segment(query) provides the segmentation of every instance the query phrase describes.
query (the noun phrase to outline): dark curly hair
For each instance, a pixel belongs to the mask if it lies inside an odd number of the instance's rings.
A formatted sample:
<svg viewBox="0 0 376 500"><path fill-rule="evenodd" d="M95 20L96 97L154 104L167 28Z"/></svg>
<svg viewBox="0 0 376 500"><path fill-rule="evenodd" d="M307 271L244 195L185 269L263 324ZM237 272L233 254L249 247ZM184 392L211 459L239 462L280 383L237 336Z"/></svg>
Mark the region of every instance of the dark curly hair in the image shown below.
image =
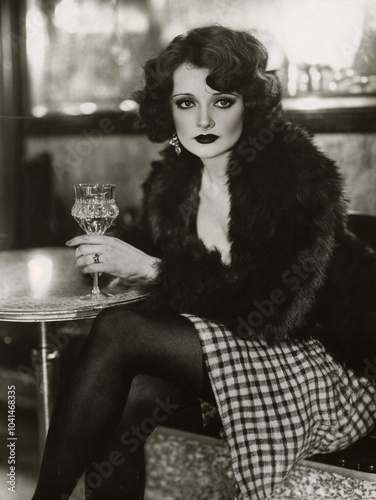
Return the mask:
<svg viewBox="0 0 376 500"><path fill-rule="evenodd" d="M274 71L266 71L268 56L266 49L255 37L246 32L233 30L219 25L211 25L190 30L187 34L176 36L158 56L147 61L145 68L145 87L134 94L134 98L139 104L139 114L141 122L150 140L154 142L162 142L170 138L175 129L172 114L170 99L173 89L173 75L177 68L186 62L196 67L208 69L207 85L220 92L236 91L242 95L245 107L245 126L255 128L267 125L280 116L281 110L281 85L278 77Z"/></svg>

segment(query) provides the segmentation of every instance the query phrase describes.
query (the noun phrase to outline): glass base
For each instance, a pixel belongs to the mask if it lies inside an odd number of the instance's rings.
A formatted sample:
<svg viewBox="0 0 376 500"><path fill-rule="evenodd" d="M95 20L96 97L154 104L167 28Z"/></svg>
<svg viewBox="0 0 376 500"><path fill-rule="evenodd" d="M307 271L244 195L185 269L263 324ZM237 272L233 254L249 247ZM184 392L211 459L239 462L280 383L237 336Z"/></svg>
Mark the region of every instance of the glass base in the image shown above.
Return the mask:
<svg viewBox="0 0 376 500"><path fill-rule="evenodd" d="M90 293L84 296L79 297L80 299L85 301L96 302L101 300L105 300L109 298L113 298L112 294L105 293L100 290L98 283L98 276L99 276L97 272L93 273L92 272L93 280L93 285L92 289Z"/></svg>
<svg viewBox="0 0 376 500"><path fill-rule="evenodd" d="M108 299L109 298L113 298L114 296L113 294L100 292L98 293L90 293L86 295L82 296L79 297L79 300L94 302Z"/></svg>

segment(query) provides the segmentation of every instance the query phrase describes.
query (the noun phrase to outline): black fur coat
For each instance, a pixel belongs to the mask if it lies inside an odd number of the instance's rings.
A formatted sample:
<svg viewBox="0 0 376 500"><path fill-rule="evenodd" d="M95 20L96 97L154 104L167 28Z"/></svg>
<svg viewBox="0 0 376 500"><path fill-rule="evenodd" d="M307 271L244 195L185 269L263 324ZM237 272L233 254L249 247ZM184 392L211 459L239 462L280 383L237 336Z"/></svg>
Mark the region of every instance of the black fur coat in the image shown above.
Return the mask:
<svg viewBox="0 0 376 500"><path fill-rule="evenodd" d="M231 247L231 264L222 263L220 251L206 247L195 231L202 167L200 160L185 150L178 158L171 147L165 150L163 160L153 163L152 172L144 184L144 203L142 226L149 244L148 251L161 258L157 278L150 286L150 301L154 306L192 314L226 324L234 334L245 338L260 334L269 342L280 342L289 337L304 338L317 335L336 358L365 376L376 376L376 257L346 230L346 212L341 179L335 164L317 149L306 132L294 125L279 124L279 130L255 147L254 136L245 131L233 151L228 166L228 187L230 198L228 236ZM375 369L371 375L370 364L375 364Z"/></svg>

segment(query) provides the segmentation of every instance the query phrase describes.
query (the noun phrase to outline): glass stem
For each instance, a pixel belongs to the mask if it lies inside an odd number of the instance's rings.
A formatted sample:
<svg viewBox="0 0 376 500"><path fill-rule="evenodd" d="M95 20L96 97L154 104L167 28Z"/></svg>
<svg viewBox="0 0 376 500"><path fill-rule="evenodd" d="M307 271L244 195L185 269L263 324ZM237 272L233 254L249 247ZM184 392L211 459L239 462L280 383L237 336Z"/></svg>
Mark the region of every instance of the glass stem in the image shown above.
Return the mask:
<svg viewBox="0 0 376 500"><path fill-rule="evenodd" d="M98 295L100 294L100 290L98 284L98 273L96 272L94 273L93 274L93 289L92 287L91 294L94 295Z"/></svg>

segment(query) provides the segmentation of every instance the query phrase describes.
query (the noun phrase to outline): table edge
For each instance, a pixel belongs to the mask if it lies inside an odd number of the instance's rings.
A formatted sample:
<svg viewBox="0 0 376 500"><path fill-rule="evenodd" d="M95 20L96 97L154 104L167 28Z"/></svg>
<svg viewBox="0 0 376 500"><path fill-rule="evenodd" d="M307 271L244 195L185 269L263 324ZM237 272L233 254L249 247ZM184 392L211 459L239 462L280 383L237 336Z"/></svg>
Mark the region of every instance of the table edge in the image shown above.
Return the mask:
<svg viewBox="0 0 376 500"><path fill-rule="evenodd" d="M93 319L103 310L107 308L114 307L143 300L148 295L146 294L135 297L129 298L114 303L99 305L94 309L86 310L55 312L54 311L41 313L28 311L0 312L0 321L9 322L44 322L63 321Z"/></svg>

